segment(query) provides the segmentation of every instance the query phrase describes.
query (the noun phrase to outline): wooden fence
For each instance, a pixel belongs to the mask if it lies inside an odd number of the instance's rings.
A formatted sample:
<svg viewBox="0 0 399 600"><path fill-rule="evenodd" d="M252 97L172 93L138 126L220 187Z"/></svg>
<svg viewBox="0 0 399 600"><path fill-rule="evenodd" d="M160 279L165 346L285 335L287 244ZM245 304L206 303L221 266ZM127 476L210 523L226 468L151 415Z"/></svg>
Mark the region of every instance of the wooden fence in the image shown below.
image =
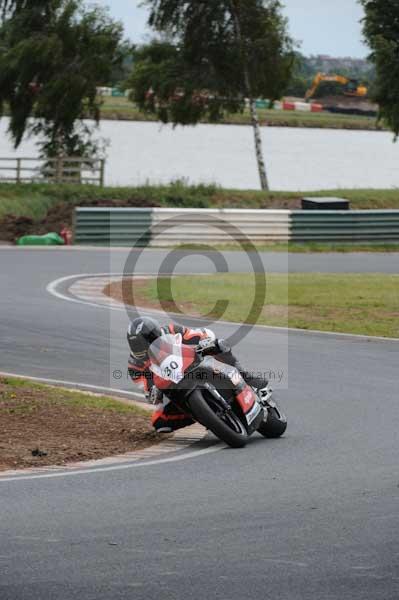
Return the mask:
<svg viewBox="0 0 399 600"><path fill-rule="evenodd" d="M0 158L0 182L19 183L65 183L90 184L104 186L105 168L105 159L61 158L45 159L18 157L19 158Z"/></svg>

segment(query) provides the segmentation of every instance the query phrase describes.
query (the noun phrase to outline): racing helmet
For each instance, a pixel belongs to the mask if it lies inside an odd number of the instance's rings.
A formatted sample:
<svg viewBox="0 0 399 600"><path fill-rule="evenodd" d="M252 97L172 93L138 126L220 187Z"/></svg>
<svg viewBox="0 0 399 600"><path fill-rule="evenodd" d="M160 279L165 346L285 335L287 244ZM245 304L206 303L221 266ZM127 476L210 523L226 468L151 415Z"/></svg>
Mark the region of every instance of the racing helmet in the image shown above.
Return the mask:
<svg viewBox="0 0 399 600"><path fill-rule="evenodd" d="M148 349L153 341L162 336L162 330L160 324L154 319L147 317L142 318L138 318L130 322L127 334L127 338L132 354L137 360L142 360L148 357Z"/></svg>

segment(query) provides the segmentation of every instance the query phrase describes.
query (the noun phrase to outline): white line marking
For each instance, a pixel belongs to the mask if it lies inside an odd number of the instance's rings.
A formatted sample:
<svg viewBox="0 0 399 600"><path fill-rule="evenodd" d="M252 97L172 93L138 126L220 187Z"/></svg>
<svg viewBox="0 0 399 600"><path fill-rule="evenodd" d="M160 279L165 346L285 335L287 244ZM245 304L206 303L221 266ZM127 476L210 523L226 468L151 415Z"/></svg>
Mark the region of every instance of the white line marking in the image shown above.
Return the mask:
<svg viewBox="0 0 399 600"><path fill-rule="evenodd" d="M82 274L80 275L75 275L63 277L56 280L50 283L46 287L46 291L57 298L63 300L75 303L82 304L95 307L105 308L106 307L100 304L92 303L77 299L63 294L57 290L58 286L65 282L74 280L82 278L82 279L94 277L110 277L110 274ZM115 276L123 277L123 274L116 274Z"/></svg>
<svg viewBox="0 0 399 600"><path fill-rule="evenodd" d="M399 338L395 338L336 332L329 332L317 330L300 329L261 325L254 324L253 326L257 328L284 333L293 333L309 335L327 336L348 339L368 341L391 342L399 344ZM97 277L105 277L109 278L118 277L124 277L124 274L111 274L95 274L77 275L64 277L50 283L46 288L49 293L60 299L71 302L104 309L122 312L126 312L126 308L123 305L120 307L108 304L103 304L79 300L63 294L56 289L61 283L74 279ZM162 311L140 307L135 308L144 313L155 314L166 314ZM237 323L227 321L219 320L218 323L230 326L236 326ZM205 320L194 316L188 318L201 322ZM152 274L142 274L137 273L134 277L139 277ZM177 314L177 318L182 316ZM168 313L173 315L176 313ZM156 276L156 274L151 275Z"/></svg>
<svg viewBox="0 0 399 600"><path fill-rule="evenodd" d="M205 429L197 424L197 428L200 435L196 436L196 425L189 427L190 431L180 432L176 432L174 438L170 440L166 440L157 446L152 446L142 450L129 452L119 456L113 456L91 461L86 461L86 464L80 468L76 468L72 464L66 467L62 467L57 465L51 465L42 468L47 470L55 469L57 475L79 474L83 472L91 472L91 470L114 470L114 467L101 467L98 465L109 462L120 466L134 466L131 461L148 460L153 455L158 456L168 453L177 452L202 440L206 434ZM145 395L143 394L110 388L60 380L27 376L19 374L0 372L0 376L9 377L23 378L30 381L57 385L61 385L65 387L80 388L98 392L116 393L130 396L143 401ZM13 475L8 477L0 475L0 482L5 481L11 481L15 479L31 479L35 478L48 477L49 473L44 474L38 473L30 475ZM73 471L64 473L64 468L74 468ZM151 406L147 405L150 414L151 412ZM34 471L34 467L28 470ZM51 476L55 475L52 471ZM195 455L194 451L191 455Z"/></svg>
<svg viewBox="0 0 399 600"><path fill-rule="evenodd" d="M118 465L107 467L84 469L76 471L69 471L35 475L8 477L10 478L0 478L0 484L7 482L22 481L38 479L49 479L63 477L67 477L100 473L115 471L119 471L137 468L153 466L182 461L217 452L228 447L224 445L218 444L216 445L205 449L192 452L179 456L169 458L137 463Z"/></svg>

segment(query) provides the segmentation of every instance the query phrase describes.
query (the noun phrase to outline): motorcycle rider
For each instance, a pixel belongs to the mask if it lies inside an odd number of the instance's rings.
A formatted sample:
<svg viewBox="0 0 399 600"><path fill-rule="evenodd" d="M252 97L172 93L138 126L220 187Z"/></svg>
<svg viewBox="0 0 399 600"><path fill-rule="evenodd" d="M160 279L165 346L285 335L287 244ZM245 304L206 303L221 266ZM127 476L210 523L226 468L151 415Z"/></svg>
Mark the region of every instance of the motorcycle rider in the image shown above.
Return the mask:
<svg viewBox="0 0 399 600"><path fill-rule="evenodd" d="M196 346L205 353L214 355L219 361L237 368L247 384L257 389L257 393L261 396L266 393L267 381L263 378L257 377L243 369L229 347L224 340L216 338L214 332L206 328L189 328L173 323L163 327L154 319L147 317L140 317L130 322L127 334L127 338L130 349L130 354L128 364L128 372L134 383L143 383L148 401L155 405L155 411L152 417L152 424L158 433L168 433L195 423L191 417L182 412L164 396L162 391L154 385L152 373L149 369L150 363L148 352L150 346L157 338L170 334L181 334L184 344Z"/></svg>

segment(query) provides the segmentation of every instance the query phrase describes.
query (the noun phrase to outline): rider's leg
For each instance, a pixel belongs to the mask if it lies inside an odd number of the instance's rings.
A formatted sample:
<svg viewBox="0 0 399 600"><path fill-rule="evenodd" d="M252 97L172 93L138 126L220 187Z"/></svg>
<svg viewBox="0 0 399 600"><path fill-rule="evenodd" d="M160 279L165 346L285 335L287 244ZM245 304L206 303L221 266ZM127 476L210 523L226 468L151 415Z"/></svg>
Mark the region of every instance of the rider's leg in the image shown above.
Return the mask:
<svg viewBox="0 0 399 600"><path fill-rule="evenodd" d="M264 377L260 376L259 374L255 375L254 373L243 368L233 353L230 347L227 346L227 344L223 344L219 342L220 347L224 351L216 356L217 360L224 363L234 367L239 371L246 383L252 387L256 388L261 394L268 385L268 380Z"/></svg>
<svg viewBox="0 0 399 600"><path fill-rule="evenodd" d="M156 431L160 433L171 433L179 429L192 425L194 422L190 417L181 411L170 402L166 406L162 403L155 406L155 411L152 416L152 423Z"/></svg>

